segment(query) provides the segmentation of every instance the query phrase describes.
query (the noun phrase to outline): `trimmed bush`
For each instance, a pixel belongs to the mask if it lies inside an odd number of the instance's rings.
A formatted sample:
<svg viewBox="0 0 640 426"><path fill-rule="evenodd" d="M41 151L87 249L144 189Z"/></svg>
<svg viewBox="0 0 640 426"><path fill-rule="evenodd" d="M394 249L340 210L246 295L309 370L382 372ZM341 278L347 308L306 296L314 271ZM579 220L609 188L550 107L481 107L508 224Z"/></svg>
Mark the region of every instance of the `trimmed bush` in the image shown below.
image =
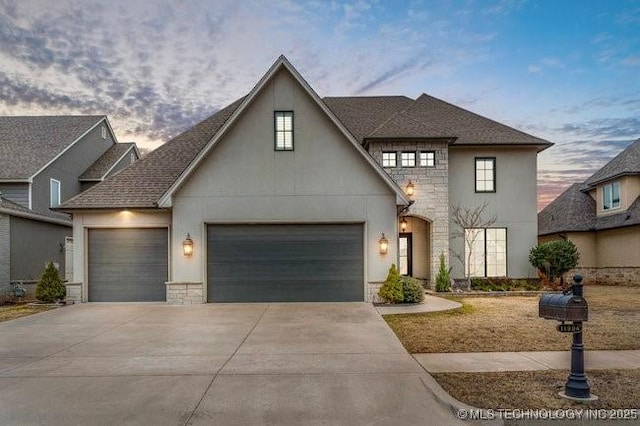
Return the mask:
<svg viewBox="0 0 640 426"><path fill-rule="evenodd" d="M389 270L388 275L385 281L379 290L378 295L382 298L386 300L391 303L400 303L404 300L402 279L397 268L393 263Z"/></svg>
<svg viewBox="0 0 640 426"><path fill-rule="evenodd" d="M451 268L447 268L445 256L442 251L439 258L440 262L438 273L436 279L435 290L438 292L446 292L450 291L450 284L451 280L450 276Z"/></svg>
<svg viewBox="0 0 640 426"><path fill-rule="evenodd" d="M537 245L530 250L529 259L530 263L546 278L550 281L551 286L555 288L555 280L560 277L560 286L564 286L564 274L577 266L580 256L577 247L571 241L565 240L555 240L549 242Z"/></svg>
<svg viewBox="0 0 640 426"><path fill-rule="evenodd" d="M421 303L424 299L424 289L421 282L415 278L409 277L402 277L403 303Z"/></svg>
<svg viewBox="0 0 640 426"><path fill-rule="evenodd" d="M66 295L66 290L62 280L59 275L58 271L55 267L52 262L48 262L46 267L36 287L36 298L41 301L50 303L64 299Z"/></svg>

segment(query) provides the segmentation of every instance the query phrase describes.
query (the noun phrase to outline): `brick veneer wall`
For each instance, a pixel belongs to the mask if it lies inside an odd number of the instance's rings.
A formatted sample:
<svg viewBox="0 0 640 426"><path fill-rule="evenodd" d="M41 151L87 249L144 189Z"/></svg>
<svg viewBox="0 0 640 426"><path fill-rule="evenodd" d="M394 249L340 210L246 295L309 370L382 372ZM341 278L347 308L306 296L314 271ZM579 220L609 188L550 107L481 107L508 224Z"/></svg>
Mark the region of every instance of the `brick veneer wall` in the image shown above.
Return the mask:
<svg viewBox="0 0 640 426"><path fill-rule="evenodd" d="M575 273L583 275L583 282L587 285L591 284L602 285L615 285L640 287L640 267L593 267L589 268L577 268L566 275L570 279Z"/></svg>
<svg viewBox="0 0 640 426"><path fill-rule="evenodd" d="M449 255L449 207L448 172L448 143L444 141L420 141L400 140L394 141L390 140L382 142L370 142L369 151L376 161L382 165L382 152L397 152L397 168L385 168L386 171L403 190L410 179L415 187L414 203L405 214L412 215L428 220L431 224L430 228L431 232L430 246L431 250L430 269L430 283L434 283L439 264L439 255L442 251L448 259ZM421 151L435 151L435 167L419 167L419 155ZM401 154L403 152L416 151L416 167L411 168L401 167Z"/></svg>

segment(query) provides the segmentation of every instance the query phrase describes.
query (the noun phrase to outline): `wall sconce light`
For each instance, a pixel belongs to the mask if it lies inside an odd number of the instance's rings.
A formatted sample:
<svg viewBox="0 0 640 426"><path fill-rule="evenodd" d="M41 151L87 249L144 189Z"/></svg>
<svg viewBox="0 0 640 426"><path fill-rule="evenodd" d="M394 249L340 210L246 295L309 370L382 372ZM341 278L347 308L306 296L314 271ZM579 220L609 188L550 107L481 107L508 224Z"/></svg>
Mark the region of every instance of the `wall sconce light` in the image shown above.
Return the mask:
<svg viewBox="0 0 640 426"><path fill-rule="evenodd" d="M407 221L405 217L402 217L400 221L400 228L401 232L407 231L406 230L408 225Z"/></svg>
<svg viewBox="0 0 640 426"><path fill-rule="evenodd" d="M186 237L183 241L182 243L184 256L190 257L193 253L193 241L190 237L190 233L187 233Z"/></svg>
<svg viewBox="0 0 640 426"><path fill-rule="evenodd" d="M414 185L410 179L406 187L406 194L410 197L414 195Z"/></svg>
<svg viewBox="0 0 640 426"><path fill-rule="evenodd" d="M380 254L387 254L388 248L388 240L385 236L383 232L382 235L378 242L379 242L379 248Z"/></svg>

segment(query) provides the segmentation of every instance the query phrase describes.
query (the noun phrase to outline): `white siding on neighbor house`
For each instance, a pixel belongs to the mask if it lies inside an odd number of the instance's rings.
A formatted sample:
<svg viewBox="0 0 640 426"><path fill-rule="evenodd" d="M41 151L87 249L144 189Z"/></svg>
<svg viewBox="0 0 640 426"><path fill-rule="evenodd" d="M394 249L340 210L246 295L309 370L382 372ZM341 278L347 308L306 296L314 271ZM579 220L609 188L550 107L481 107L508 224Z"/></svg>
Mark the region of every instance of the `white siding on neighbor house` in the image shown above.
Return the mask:
<svg viewBox="0 0 640 426"><path fill-rule="evenodd" d="M87 284L87 255L88 251L87 242L89 228L134 228L171 227L171 213L166 211L149 211L121 210L119 211L85 212L73 213L73 282L79 283L83 283L83 301L86 302L88 293ZM169 271L169 281L171 281L171 268Z"/></svg>
<svg viewBox="0 0 640 426"><path fill-rule="evenodd" d="M181 253L181 242L189 232L194 241L194 253L192 257L172 256L173 281L205 282L206 270L205 235L207 223L321 223L326 222L365 223L365 281L380 281L385 278L390 264L396 261L396 195L371 166L326 116L288 72L283 70L272 79L220 142L208 155L173 197L172 253ZM294 111L294 151L274 151L274 112L278 110ZM378 240L383 232L388 236L390 243L389 253L385 256L379 255Z"/></svg>
<svg viewBox="0 0 640 426"><path fill-rule="evenodd" d="M536 273L529 263L528 256L530 249L537 244L537 148L521 147L488 147L452 147L449 152L449 190L450 202L452 206L461 205L473 207L488 203L483 217L487 219L495 215L497 219L492 227L507 227L507 275L515 278L536 277ZM496 157L496 193L475 193L475 174L474 161L475 157ZM452 275L457 278L464 276L464 269L455 256L451 256ZM461 238L451 239L450 246L451 250L460 253L464 253L464 244ZM457 227L450 222L450 232L454 233Z"/></svg>

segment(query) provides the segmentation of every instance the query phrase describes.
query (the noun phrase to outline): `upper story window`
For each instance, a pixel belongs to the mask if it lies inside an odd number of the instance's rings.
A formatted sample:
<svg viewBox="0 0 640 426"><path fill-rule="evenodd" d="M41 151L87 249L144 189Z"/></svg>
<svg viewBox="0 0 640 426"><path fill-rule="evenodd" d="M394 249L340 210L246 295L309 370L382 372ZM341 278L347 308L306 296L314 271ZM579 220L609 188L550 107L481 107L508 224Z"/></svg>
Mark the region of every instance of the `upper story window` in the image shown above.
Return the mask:
<svg viewBox="0 0 640 426"><path fill-rule="evenodd" d="M61 202L61 182L55 179L50 179L50 206L53 208L59 206Z"/></svg>
<svg viewBox="0 0 640 426"><path fill-rule="evenodd" d="M416 163L416 153L414 152L402 152L401 155L401 166L404 167L415 167Z"/></svg>
<svg viewBox="0 0 640 426"><path fill-rule="evenodd" d="M130 163L133 164L136 160L136 154L133 152L131 152L130 155Z"/></svg>
<svg viewBox="0 0 640 426"><path fill-rule="evenodd" d="M382 163L383 167L396 167L397 165L397 156L396 152L383 152L382 155Z"/></svg>
<svg viewBox="0 0 640 426"><path fill-rule="evenodd" d="M496 192L496 160L494 156L490 158L475 158L475 192Z"/></svg>
<svg viewBox="0 0 640 426"><path fill-rule="evenodd" d="M435 167L435 152L429 151L431 152L421 152L420 155L420 166L423 167Z"/></svg>
<svg viewBox="0 0 640 426"><path fill-rule="evenodd" d="M102 139L106 139L107 135L106 127L103 124L101 127L101 135Z"/></svg>
<svg viewBox="0 0 640 426"><path fill-rule="evenodd" d="M294 142L293 135L294 137L293 111L275 111L274 115L275 121L275 151L292 151L294 148Z"/></svg>
<svg viewBox="0 0 640 426"><path fill-rule="evenodd" d="M603 186L603 211L612 210L620 208L620 182L614 182Z"/></svg>

